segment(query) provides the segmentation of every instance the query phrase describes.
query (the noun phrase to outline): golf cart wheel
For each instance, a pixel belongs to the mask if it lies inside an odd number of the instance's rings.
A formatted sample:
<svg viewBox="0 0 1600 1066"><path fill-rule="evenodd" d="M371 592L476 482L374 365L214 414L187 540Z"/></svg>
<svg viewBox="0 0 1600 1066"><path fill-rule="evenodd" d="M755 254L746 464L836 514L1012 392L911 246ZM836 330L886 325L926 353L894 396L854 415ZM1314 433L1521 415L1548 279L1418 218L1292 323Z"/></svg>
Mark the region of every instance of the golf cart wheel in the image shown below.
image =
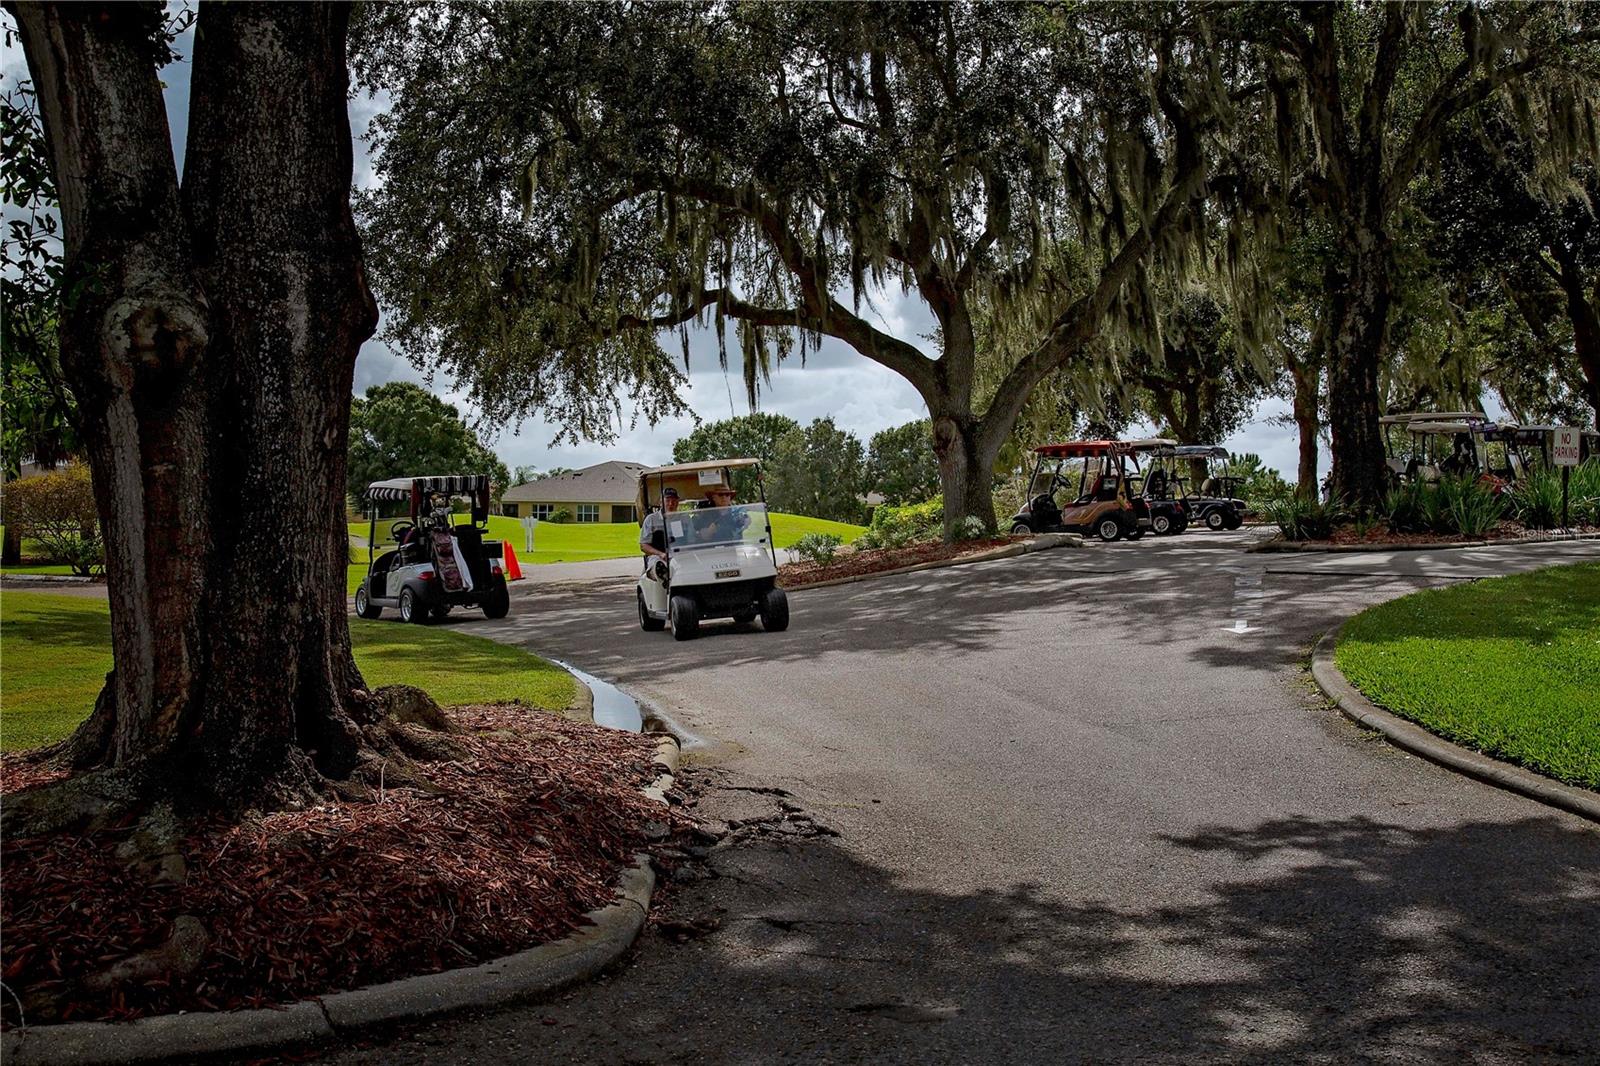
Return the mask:
<svg viewBox="0 0 1600 1066"><path fill-rule="evenodd" d="M642 592L636 589L636 596L640 627L645 632L659 632L665 627L665 621L653 617L648 610Z"/></svg>
<svg viewBox="0 0 1600 1066"><path fill-rule="evenodd" d="M1172 530L1172 534L1181 534L1186 530L1189 523L1186 516L1179 516L1174 518Z"/></svg>
<svg viewBox="0 0 1600 1066"><path fill-rule="evenodd" d="M402 590L399 600L399 610L401 621L409 623L425 624L429 616L428 610L420 604L413 590L408 588Z"/></svg>
<svg viewBox="0 0 1600 1066"><path fill-rule="evenodd" d="M757 616L759 612L755 607L738 612L732 616L733 622L738 625L746 625L752 622Z"/></svg>
<svg viewBox="0 0 1600 1066"><path fill-rule="evenodd" d="M1013 524L1011 531L1011 535L1033 535L1033 529L1027 523L1018 521Z"/></svg>
<svg viewBox="0 0 1600 1066"><path fill-rule="evenodd" d="M446 620L451 610L450 605L446 604L434 605L430 610L431 618L433 622L442 622Z"/></svg>
<svg viewBox="0 0 1600 1066"><path fill-rule="evenodd" d="M481 605L485 616L490 619L500 619L506 617L509 612L509 592L503 581L491 589L488 596L483 600Z"/></svg>
<svg viewBox="0 0 1600 1066"><path fill-rule="evenodd" d="M1226 517L1220 508L1214 508L1211 510L1207 511L1203 517L1204 522L1208 529L1214 531L1218 531L1224 528L1226 521Z"/></svg>
<svg viewBox="0 0 1600 1066"><path fill-rule="evenodd" d="M1152 531L1155 535L1162 536L1167 535L1173 532L1173 523L1170 517L1163 514L1153 516L1152 521Z"/></svg>
<svg viewBox="0 0 1600 1066"><path fill-rule="evenodd" d="M1139 539L1144 535L1145 530L1142 527L1136 526L1127 531L1125 535L1127 540L1132 541Z"/></svg>
<svg viewBox="0 0 1600 1066"><path fill-rule="evenodd" d="M1225 528L1229 530L1236 530L1242 526L1242 516L1235 512L1229 512L1225 521Z"/></svg>
<svg viewBox="0 0 1600 1066"><path fill-rule="evenodd" d="M1121 539L1123 535L1123 525L1116 517L1108 516L1098 521L1095 528L1096 535L1103 541L1112 542Z"/></svg>
<svg viewBox="0 0 1600 1066"><path fill-rule="evenodd" d="M765 593L760 604L760 610L763 626L768 632L781 632L788 629L790 614L786 593L782 589L772 588Z"/></svg>
<svg viewBox="0 0 1600 1066"><path fill-rule="evenodd" d="M699 622L699 612L697 604L691 597L682 595L673 595L670 600L669 613L673 635L676 640L688 640L697 634Z"/></svg>
<svg viewBox="0 0 1600 1066"><path fill-rule="evenodd" d="M383 608L375 606L371 603L366 581L364 579L356 592L355 601L355 607L358 617L370 620L380 618Z"/></svg>

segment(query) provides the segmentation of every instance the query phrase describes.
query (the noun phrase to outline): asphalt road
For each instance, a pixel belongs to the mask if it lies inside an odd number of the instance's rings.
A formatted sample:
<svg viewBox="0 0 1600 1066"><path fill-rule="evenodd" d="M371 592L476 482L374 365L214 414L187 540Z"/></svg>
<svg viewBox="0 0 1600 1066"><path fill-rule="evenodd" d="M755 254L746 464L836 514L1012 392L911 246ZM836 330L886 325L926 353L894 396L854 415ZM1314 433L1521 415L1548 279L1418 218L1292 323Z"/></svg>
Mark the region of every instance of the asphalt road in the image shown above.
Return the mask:
<svg viewBox="0 0 1600 1066"><path fill-rule="evenodd" d="M791 630L713 629L691 643L637 630L629 586L602 583L525 591L504 623L463 622L463 629L523 644L622 685L702 739L710 767L690 776L701 817L736 826L662 901L662 923L618 971L553 1002L413 1029L328 1058L338 1063L493 1062L641 1063L1187 1061L1595 1061L1600 1055L1600 827L1413 759L1348 723L1314 696L1302 666L1314 638L1360 607L1419 587L1600 556L1600 543L1366 555L1246 555L1244 531L1056 551L794 594Z"/></svg>

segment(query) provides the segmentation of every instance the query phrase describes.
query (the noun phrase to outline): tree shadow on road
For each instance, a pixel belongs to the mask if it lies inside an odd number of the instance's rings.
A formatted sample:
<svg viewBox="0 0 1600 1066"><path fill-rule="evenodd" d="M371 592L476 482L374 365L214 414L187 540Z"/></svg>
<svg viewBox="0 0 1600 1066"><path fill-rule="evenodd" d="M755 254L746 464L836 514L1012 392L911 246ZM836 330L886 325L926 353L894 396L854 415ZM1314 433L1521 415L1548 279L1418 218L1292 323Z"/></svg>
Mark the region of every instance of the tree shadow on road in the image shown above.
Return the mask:
<svg viewBox="0 0 1600 1066"><path fill-rule="evenodd" d="M1600 1051L1600 834L1551 817L1430 829L1407 828L1358 817L1326 820L1295 818L1150 840L1153 861L1201 858L1216 874L1170 897L1135 903L1073 898L1064 886L1019 884L957 896L911 888L832 841L792 838L781 831L714 852L719 878L673 892L663 907L672 920L649 935L629 968L557 1002L444 1027L436 1050L478 1056L485 1047L512 1047L564 1062L918 1062L1195 1061L1266 1062L1593 1060ZM348 1061L435 1061L423 1045L383 1047ZM709 936L678 945L662 932L715 918L722 926Z"/></svg>

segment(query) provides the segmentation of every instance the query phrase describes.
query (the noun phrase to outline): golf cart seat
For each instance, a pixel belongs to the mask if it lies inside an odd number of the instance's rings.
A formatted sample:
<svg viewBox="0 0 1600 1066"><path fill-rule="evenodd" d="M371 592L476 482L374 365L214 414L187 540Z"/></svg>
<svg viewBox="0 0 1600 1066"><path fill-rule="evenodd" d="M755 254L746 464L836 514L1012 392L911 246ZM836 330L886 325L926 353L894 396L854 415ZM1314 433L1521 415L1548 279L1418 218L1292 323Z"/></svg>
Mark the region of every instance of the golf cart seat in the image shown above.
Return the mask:
<svg viewBox="0 0 1600 1066"><path fill-rule="evenodd" d="M1200 488L1200 495L1206 497L1215 497L1221 495L1221 488L1219 480L1216 476L1208 476L1202 482Z"/></svg>
<svg viewBox="0 0 1600 1066"><path fill-rule="evenodd" d="M469 523L454 526L453 533L462 555L466 559L471 580L475 587L481 587L488 584L490 576L488 561L484 551L482 531Z"/></svg>

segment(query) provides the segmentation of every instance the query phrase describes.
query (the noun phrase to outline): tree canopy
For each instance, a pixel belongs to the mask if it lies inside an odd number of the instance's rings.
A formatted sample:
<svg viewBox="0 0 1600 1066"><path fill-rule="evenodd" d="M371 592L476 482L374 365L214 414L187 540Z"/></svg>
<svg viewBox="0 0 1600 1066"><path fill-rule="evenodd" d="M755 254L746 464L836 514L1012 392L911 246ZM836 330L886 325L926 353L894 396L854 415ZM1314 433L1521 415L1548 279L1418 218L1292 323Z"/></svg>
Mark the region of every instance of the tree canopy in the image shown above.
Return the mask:
<svg viewBox="0 0 1600 1066"><path fill-rule="evenodd" d="M852 434L839 428L831 418L818 418L806 427L791 429L778 440L767 485L767 501L776 510L836 521L859 522L865 518L865 454L860 440Z"/></svg>
<svg viewBox="0 0 1600 1066"><path fill-rule="evenodd" d="M393 344L449 367L493 414L549 408L579 432L594 432L614 383L634 388L646 415L668 410L677 371L657 335L676 329L687 360L689 323L734 326L751 396L774 361L832 336L907 378L929 404L949 529L969 513L992 525L990 471L1032 388L1066 366L1092 391L1097 340L1156 329L1149 279L1160 270L1182 271L1207 251L1225 259L1230 243L1206 244L1195 220L1216 133L1234 107L1226 71L1229 51L1184 30L1189 8L1013 5L459 5L369 8L356 55L363 80L389 90L394 105L373 130L381 185L360 204ZM873 291L898 287L928 303L938 327L929 349L883 332L862 307ZM1016 339L994 388L976 394L974 317L981 310ZM1228 202L1226 180L1210 186L1216 204Z"/></svg>
<svg viewBox="0 0 1600 1066"><path fill-rule="evenodd" d="M407 475L487 474L498 492L510 486L511 477L504 463L484 444L455 408L419 386L409 382L392 382L372 387L351 402L349 455L347 466L348 492L356 500L372 481Z"/></svg>
<svg viewBox="0 0 1600 1066"><path fill-rule="evenodd" d="M702 424L687 436L675 442L672 455L674 463L681 463L753 456L769 469L776 456L778 443L787 433L801 429L799 423L786 416L757 411L748 415ZM733 486L739 499L748 501L756 498L755 474L747 469L733 472Z"/></svg>
<svg viewBox="0 0 1600 1066"><path fill-rule="evenodd" d="M887 504L894 506L923 502L937 494L939 487L938 461L933 449L930 421L923 419L880 431L869 440L866 464L866 484L868 489L881 495Z"/></svg>

